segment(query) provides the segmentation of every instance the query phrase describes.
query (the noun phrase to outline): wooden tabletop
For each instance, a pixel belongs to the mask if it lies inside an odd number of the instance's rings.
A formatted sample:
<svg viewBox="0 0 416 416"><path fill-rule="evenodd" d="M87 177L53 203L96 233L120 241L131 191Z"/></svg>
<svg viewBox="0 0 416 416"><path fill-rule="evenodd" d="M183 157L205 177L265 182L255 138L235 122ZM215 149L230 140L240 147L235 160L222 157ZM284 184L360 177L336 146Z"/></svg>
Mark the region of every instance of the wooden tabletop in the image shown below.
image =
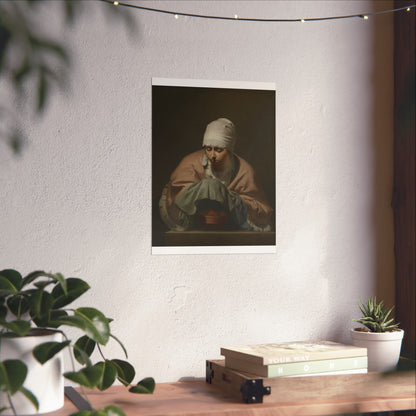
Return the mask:
<svg viewBox="0 0 416 416"><path fill-rule="evenodd" d="M217 386L211 385L202 380L168 383L157 383L155 392L151 395L142 395L129 393L127 389L122 386L114 386L104 392L91 391L87 394L93 406L98 409L108 405L116 405L123 409L127 416L252 416L280 416L303 415L325 415L341 413L375 412L380 411L415 409L415 398L413 374L400 374L398 383L405 383L409 387L388 397L379 395L375 391L367 397L362 395L336 398L325 398L325 392L312 400L308 397L293 400L292 396L287 402L281 396L278 403L245 404L235 397L230 396ZM67 398L63 408L49 416L66 416L78 410ZM392 384L397 382L392 378Z"/></svg>

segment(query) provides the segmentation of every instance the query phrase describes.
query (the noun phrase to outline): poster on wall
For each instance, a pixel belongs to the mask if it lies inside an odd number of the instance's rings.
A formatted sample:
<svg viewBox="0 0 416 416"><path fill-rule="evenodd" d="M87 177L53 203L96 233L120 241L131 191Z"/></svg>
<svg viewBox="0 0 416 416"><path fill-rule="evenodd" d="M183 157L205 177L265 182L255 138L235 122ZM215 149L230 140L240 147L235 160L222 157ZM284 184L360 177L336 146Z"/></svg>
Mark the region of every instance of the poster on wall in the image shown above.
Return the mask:
<svg viewBox="0 0 416 416"><path fill-rule="evenodd" d="M152 78L152 254L181 254L276 253L276 200L275 196L276 184L276 92L274 83Z"/></svg>

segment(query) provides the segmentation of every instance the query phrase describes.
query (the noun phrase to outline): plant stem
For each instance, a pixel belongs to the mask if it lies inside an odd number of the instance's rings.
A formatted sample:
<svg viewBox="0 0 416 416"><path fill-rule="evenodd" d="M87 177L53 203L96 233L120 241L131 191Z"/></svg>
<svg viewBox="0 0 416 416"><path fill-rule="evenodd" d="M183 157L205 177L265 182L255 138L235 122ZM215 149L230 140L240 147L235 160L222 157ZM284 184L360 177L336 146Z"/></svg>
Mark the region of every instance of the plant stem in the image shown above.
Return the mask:
<svg viewBox="0 0 416 416"><path fill-rule="evenodd" d="M97 347L100 354L104 361L106 361L106 359L101 349L99 344L97 342Z"/></svg>
<svg viewBox="0 0 416 416"><path fill-rule="evenodd" d="M9 393L7 393L7 395L9 403L14 415L17 416L17 413L15 408L11 399L11 397Z"/></svg>
<svg viewBox="0 0 416 416"><path fill-rule="evenodd" d="M76 371L75 366L75 362L73 356L71 352L71 348L70 343L68 346L69 350L69 354L71 362L72 369L74 372ZM80 387L82 393L89 405L91 409L94 409L87 395L83 386L81 384ZM58 331L62 334L66 341L68 341L69 340L65 333L62 331Z"/></svg>
<svg viewBox="0 0 416 416"><path fill-rule="evenodd" d="M19 300L18 313L17 318L20 319L21 315L21 308L22 300L21 296Z"/></svg>

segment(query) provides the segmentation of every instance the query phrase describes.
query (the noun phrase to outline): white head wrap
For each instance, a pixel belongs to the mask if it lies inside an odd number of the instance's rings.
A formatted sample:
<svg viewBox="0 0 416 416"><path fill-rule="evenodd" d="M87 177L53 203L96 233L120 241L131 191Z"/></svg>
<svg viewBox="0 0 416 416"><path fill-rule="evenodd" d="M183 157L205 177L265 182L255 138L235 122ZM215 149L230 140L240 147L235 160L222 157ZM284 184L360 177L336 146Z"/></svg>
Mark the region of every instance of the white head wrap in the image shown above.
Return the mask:
<svg viewBox="0 0 416 416"><path fill-rule="evenodd" d="M225 118L220 118L213 121L207 125L204 135L203 140L203 146L216 146L225 148L230 151L233 151L236 139L236 133L234 124L229 120Z"/></svg>

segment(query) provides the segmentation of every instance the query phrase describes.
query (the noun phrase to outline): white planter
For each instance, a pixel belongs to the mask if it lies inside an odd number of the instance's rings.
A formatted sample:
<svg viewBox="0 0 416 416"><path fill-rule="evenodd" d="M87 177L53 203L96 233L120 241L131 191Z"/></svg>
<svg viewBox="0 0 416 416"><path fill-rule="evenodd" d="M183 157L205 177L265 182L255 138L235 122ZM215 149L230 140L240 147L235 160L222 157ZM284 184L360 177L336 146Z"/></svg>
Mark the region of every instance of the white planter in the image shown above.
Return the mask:
<svg viewBox="0 0 416 416"><path fill-rule="evenodd" d="M39 408L38 413L33 405L25 396L18 392L12 396L13 405L19 415L30 415L54 411L62 407L64 403L64 383L62 374L63 370L63 355L61 351L46 363L42 365L33 357L32 352L33 348L39 344L52 341L62 342L62 334L54 331L43 331L42 334L30 335L24 337L2 338L0 349L0 362L9 359L20 359L28 366L28 372L24 386L28 389L36 396L39 403ZM0 393L0 400L1 406L9 405L6 393ZM12 409L8 409L1 415L13 415Z"/></svg>
<svg viewBox="0 0 416 416"><path fill-rule="evenodd" d="M368 371L384 372L394 370L399 360L402 341L404 334L404 330L398 330L382 333L368 332L351 329L352 342L356 346L368 348Z"/></svg>

